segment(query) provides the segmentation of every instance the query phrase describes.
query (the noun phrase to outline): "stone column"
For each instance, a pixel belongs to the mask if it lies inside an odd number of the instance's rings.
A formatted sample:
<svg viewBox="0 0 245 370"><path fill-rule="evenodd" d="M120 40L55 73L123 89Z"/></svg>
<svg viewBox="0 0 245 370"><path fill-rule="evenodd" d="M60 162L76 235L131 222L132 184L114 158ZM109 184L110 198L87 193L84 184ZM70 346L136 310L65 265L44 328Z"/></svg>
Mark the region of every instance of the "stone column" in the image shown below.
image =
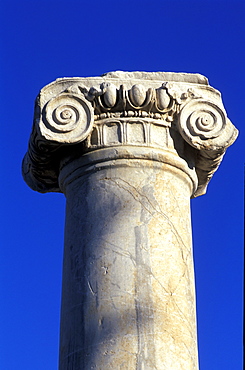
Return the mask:
<svg viewBox="0 0 245 370"><path fill-rule="evenodd" d="M100 77L59 79L43 88L37 98L33 129L29 144L29 150L23 162L23 172L25 180L31 188L40 192L63 192L67 200L60 339L60 370L115 369L198 369L194 277L190 213L190 198L204 194L209 181L217 168L227 147L232 144L238 133L226 115L219 92L209 86L207 79L201 75L193 74L131 72L112 72Z"/></svg>

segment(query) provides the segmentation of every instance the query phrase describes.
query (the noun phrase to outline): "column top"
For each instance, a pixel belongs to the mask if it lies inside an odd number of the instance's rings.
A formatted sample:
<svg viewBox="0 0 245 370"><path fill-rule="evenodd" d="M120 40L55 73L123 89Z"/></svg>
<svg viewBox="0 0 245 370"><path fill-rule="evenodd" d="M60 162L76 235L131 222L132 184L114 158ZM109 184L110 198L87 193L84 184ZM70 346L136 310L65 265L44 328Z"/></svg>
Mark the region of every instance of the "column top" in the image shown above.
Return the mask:
<svg viewBox="0 0 245 370"><path fill-rule="evenodd" d="M24 179L31 188L40 192L60 191L58 181L61 157L78 145L81 147L80 154L110 146L131 146L155 148L168 152L175 150L175 155L186 156L178 151L179 141L183 141L187 151L191 151L198 180L198 185L193 196L204 195L208 183L221 162L224 152L236 139L238 132L227 117L219 92L209 85L207 78L199 74L163 72L129 72L117 71L107 73L99 77L86 77L60 78L44 87L40 92L36 100L33 127L29 143L29 149L24 159L22 168ZM153 132L160 128L166 131L171 138L175 136L173 148L162 142L153 139ZM105 137L105 127L116 125L120 128L120 138L109 144ZM129 130L136 124L142 125L144 133L142 140L128 141Z"/></svg>
<svg viewBox="0 0 245 370"><path fill-rule="evenodd" d="M72 77L58 78L54 81L44 87L44 89L49 87L54 84L67 82L71 80L73 84L77 79L80 83L81 81L90 83L96 82L96 83L100 82L103 83L105 79L114 79L118 81L123 81L127 83L131 80L150 81L156 81L174 82L193 83L198 84L209 85L207 77L197 73L187 73L165 72L153 72L135 71L131 72L121 71L113 71L100 75L102 76L80 77Z"/></svg>

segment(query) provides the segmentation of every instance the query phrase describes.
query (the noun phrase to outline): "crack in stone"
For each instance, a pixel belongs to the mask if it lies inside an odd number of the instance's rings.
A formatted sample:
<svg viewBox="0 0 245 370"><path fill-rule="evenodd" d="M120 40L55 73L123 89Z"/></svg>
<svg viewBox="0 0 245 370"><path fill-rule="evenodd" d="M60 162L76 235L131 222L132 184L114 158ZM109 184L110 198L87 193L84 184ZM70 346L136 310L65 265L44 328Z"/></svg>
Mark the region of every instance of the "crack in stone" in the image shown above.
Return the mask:
<svg viewBox="0 0 245 370"><path fill-rule="evenodd" d="M96 296L98 294L94 292L90 283L88 279L86 278L88 285L89 289L93 296Z"/></svg>
<svg viewBox="0 0 245 370"><path fill-rule="evenodd" d="M163 216L170 226L172 227L174 235L176 236L176 239L180 241L183 246L187 249L189 249L188 248L181 237L173 223L166 214L162 211L160 206L156 200L158 206L160 210L157 209L148 198L145 194L140 193L138 189L130 184L126 181L120 178L116 178L114 179L106 177L102 179L100 179L100 181L104 180L108 180L115 184L120 188L121 188L129 193L135 200L139 202L146 211L154 218L155 218L158 223L159 223L158 219L157 218L153 212L148 208L146 206L139 198L140 197L145 198L147 201L150 207L157 213ZM127 188L123 186L119 183L119 181L123 182L126 184L136 192L136 194L135 194Z"/></svg>
<svg viewBox="0 0 245 370"><path fill-rule="evenodd" d="M131 259L132 263L133 261L134 266L136 266L136 261L134 256L130 253L126 251L122 248L115 244L108 241L108 240L101 238L101 240L109 245L110 245L116 249L108 249L110 248L105 246L105 249L107 249L114 252L115 253L121 256ZM121 250L120 251L116 250L117 249Z"/></svg>
<svg viewBox="0 0 245 370"><path fill-rule="evenodd" d="M187 344L183 342L183 344L187 350L189 354L193 365L193 369L196 369L196 359L190 351L189 347L186 345Z"/></svg>
<svg viewBox="0 0 245 370"><path fill-rule="evenodd" d="M163 289L168 294L174 294L178 287L180 281L185 275L188 270L187 264L184 260L185 267L184 271L180 277L174 289L170 289L169 287L169 291L165 288L159 280L152 271L150 267L146 264L144 263L140 263L139 266L141 266L149 276L152 276L154 280L156 280ZM135 266L136 266L136 259L129 253L121 253L115 250L111 250L110 248L110 251L114 251L113 252L118 254L121 256L131 259ZM120 247L108 242L109 241L104 240L106 243L111 244L115 247L121 249ZM187 259L190 253L189 252L186 258ZM182 253L182 257L183 259L183 255Z"/></svg>
<svg viewBox="0 0 245 370"><path fill-rule="evenodd" d="M179 307L175 300L176 299L173 299L173 303L177 308L180 314L180 317L184 318L185 323L187 324L186 327L187 328L189 333L190 333L191 338L193 338L192 328L191 324L189 320L183 312Z"/></svg>

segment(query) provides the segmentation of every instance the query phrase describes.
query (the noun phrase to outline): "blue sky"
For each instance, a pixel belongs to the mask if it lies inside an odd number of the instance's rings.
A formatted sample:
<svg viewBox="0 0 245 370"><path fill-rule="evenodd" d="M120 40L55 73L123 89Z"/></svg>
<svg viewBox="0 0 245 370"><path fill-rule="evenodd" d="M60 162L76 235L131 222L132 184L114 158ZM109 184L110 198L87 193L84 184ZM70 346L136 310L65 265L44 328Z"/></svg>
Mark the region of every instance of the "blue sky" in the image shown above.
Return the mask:
<svg viewBox="0 0 245 370"><path fill-rule="evenodd" d="M153 0L149 1L89 1L24 0L20 1L2 0L0 7L0 50L1 156L1 190L0 309L0 368L6 370L52 370L57 368L64 221L65 215L65 200L62 194L38 194L29 189L21 178L21 161L26 151L32 124L34 100L41 88L58 77L95 76L109 71L118 70L166 71L200 73L207 76L211 85L221 91L224 104L230 119L241 133L233 146L229 148L219 169L210 184L206 195L192 200L193 233L196 279L198 326L200 370L233 370L242 369L243 213L244 115L245 2L241 1L176 1Z"/></svg>

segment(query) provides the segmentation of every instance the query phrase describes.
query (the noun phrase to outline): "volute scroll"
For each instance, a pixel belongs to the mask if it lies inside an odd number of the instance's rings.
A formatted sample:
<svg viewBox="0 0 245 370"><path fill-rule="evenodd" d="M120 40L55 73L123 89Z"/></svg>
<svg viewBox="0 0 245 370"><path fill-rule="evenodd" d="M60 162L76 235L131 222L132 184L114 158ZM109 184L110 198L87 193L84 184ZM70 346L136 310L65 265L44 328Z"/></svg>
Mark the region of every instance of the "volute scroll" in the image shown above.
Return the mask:
<svg viewBox="0 0 245 370"><path fill-rule="evenodd" d="M60 143L78 143L84 140L92 130L94 118L94 110L91 103L81 94L68 93L64 92L49 100L43 109L42 114L42 118L39 125L41 135L48 140L54 141Z"/></svg>
<svg viewBox="0 0 245 370"><path fill-rule="evenodd" d="M187 143L196 149L203 151L215 151L219 152L223 151L234 142L237 136L237 131L230 121L227 117L225 111L219 106L213 102L202 99L193 99L186 103L181 109L178 118L177 123L180 134Z"/></svg>

